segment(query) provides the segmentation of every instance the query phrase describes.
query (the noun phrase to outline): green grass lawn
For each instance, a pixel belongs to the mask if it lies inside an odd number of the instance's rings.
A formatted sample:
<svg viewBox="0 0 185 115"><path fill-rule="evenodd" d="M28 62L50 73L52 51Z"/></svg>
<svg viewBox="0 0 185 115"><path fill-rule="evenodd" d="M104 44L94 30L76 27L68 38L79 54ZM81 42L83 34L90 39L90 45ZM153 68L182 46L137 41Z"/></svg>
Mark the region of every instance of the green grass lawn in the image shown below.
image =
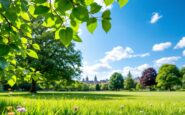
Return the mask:
<svg viewBox="0 0 185 115"><path fill-rule="evenodd" d="M7 107L12 105L13 110L16 114L27 115L185 115L185 92L40 92L37 94L33 95L29 93L14 93L9 96L9 93L0 93L0 113L7 115ZM26 112L22 113L16 112L16 106L21 106L26 108Z"/></svg>

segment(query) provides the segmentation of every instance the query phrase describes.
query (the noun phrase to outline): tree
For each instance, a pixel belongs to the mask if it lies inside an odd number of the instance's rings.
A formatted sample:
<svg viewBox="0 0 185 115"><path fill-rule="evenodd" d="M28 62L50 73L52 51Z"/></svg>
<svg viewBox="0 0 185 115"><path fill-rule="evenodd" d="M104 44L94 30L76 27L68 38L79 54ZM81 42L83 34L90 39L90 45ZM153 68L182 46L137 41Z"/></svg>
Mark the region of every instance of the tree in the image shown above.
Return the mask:
<svg viewBox="0 0 185 115"><path fill-rule="evenodd" d="M164 89L172 90L173 86L178 85L180 85L181 84L180 79L180 73L178 69L175 65L169 64L165 64L161 66L158 73L156 80L157 82L157 86Z"/></svg>
<svg viewBox="0 0 185 115"><path fill-rule="evenodd" d="M108 90L108 84L107 83L103 83L102 85L101 83L101 90Z"/></svg>
<svg viewBox="0 0 185 115"><path fill-rule="evenodd" d="M185 67L182 67L180 71L181 76L184 76L185 74Z"/></svg>
<svg viewBox="0 0 185 115"><path fill-rule="evenodd" d="M116 72L112 74L110 78L109 85L109 89L114 90L119 90L123 88L123 81L124 81L123 77L121 73Z"/></svg>
<svg viewBox="0 0 185 115"><path fill-rule="evenodd" d="M95 87L96 91L100 91L100 85L98 84L97 83Z"/></svg>
<svg viewBox="0 0 185 115"><path fill-rule="evenodd" d="M37 54L35 50L26 46L32 45L32 42L27 43L27 45L21 41L22 39L26 40L30 40L34 37L32 25L33 25L33 20L36 20L40 18L43 20L42 25L49 29L47 31L53 32L55 36L55 39L60 39L64 46L68 47L72 41L80 42L82 41L78 34L79 27L83 24L86 23L88 29L90 33L93 33L97 26L97 20L101 20L104 31L107 32L111 29L111 13L109 9L103 12L104 13L98 12L103 8L93 0L0 0L0 70L4 72L0 72L2 76L6 76L7 72L11 73L13 70L17 69L16 62L17 62L16 57L19 56L25 57L28 56L38 59ZM14 76L14 72L7 78L11 81L7 82L12 86L15 84L17 76ZM120 7L123 7L129 0L118 0ZM114 3L116 0L105 0L105 5L108 6ZM97 13L101 15L100 17L97 17ZM12 60L14 60L13 65Z"/></svg>
<svg viewBox="0 0 185 115"><path fill-rule="evenodd" d="M142 87L140 83L137 83L136 86L136 90L138 90L142 89Z"/></svg>
<svg viewBox="0 0 185 115"><path fill-rule="evenodd" d="M157 74L156 70L153 68L148 68L144 70L140 79L140 83L143 87L155 85L157 83L155 81Z"/></svg>
<svg viewBox="0 0 185 115"><path fill-rule="evenodd" d="M185 89L185 67L183 67L180 71L181 76L182 78L181 83L182 81L182 88Z"/></svg>
<svg viewBox="0 0 185 115"><path fill-rule="evenodd" d="M130 72L130 70L127 76L124 81L124 88L127 90L132 90L130 89L134 88L135 84L133 79L132 78L132 74Z"/></svg>
<svg viewBox="0 0 185 115"><path fill-rule="evenodd" d="M40 50L38 52L39 59L33 59L29 57L23 58L21 57L17 59L19 63L17 64L23 66L29 69L30 68L34 68L34 72L38 73L38 72L42 74L42 77L41 75L36 77L36 75L28 76L32 83L31 92L36 92L36 82L42 79L43 81L52 83L52 82L56 80L59 81L64 80L64 79L69 81L74 78L78 78L81 72L80 68L81 66L81 52L77 50L74 49L74 44L70 44L67 49L60 41L58 41L54 40L53 36L54 36L52 33L48 32L44 29L40 27L37 27L37 29L35 33L39 33L34 35L36 36L32 39L33 45L31 46L34 49Z"/></svg>

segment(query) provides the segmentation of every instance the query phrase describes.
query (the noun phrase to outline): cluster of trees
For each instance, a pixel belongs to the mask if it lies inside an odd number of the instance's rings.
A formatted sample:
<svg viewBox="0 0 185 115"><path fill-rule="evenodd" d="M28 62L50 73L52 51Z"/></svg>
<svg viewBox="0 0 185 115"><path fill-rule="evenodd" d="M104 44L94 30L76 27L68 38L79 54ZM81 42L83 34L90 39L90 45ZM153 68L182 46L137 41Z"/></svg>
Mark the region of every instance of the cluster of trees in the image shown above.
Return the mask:
<svg viewBox="0 0 185 115"><path fill-rule="evenodd" d="M114 90L127 89L125 90L140 89L148 89L152 90L157 89L168 90L185 89L185 67L184 67L179 70L176 66L177 65L169 64L163 64L159 69L158 74L154 68L148 68L143 71L142 75L139 79L139 81L134 80L130 72L129 73L125 79L123 77L120 73L117 73L117 72L112 75L109 82L109 89Z"/></svg>
<svg viewBox="0 0 185 115"><path fill-rule="evenodd" d="M74 78L78 79L80 74L81 74L81 53L80 51L75 49L75 47L74 43L71 43L67 48L60 42L62 41L56 40L54 38L54 34L51 32L47 31L47 28L41 25L42 21L40 18L39 20L35 20L32 29L33 27L33 33L34 35L31 41L26 39L21 39L21 43L22 41L24 43L24 47L29 47L34 49L37 50L37 54L36 54L30 50L30 56L24 56L20 55L16 56L16 58L12 60L12 62L3 70L2 71L0 67L0 89L5 90L12 89L29 91L33 93L36 93L37 89L50 89L48 88L50 84L58 84L62 83L66 81L70 83ZM32 45L29 45L29 42L32 42ZM0 66L1 68L2 64L0 61Z"/></svg>
<svg viewBox="0 0 185 115"><path fill-rule="evenodd" d="M129 72L127 76L125 77L120 73L116 72L112 74L108 83L104 83L90 84L81 82L77 80L70 80L65 78L62 78L61 74L57 73L56 74L60 76L56 77L50 77L53 73L54 75L52 68L49 69L51 70L45 69L48 71L44 71L42 72L49 76L48 77L46 80L40 78L43 78L41 77L40 77L35 80L35 78L34 77L35 85L35 91L38 90L46 90L67 91L97 91L104 90L102 91L109 90L124 90L122 89L129 90L146 90L144 89L151 90L172 90L185 89L185 67L184 67L179 70L175 65L169 64L163 64L159 69L158 74L154 68L148 68L143 71L141 77L137 79L134 79L131 73ZM33 86L32 81L30 85L29 81L21 80L20 80L11 88L15 90L29 91ZM11 87L6 83L4 82L6 84L0 85L0 90L7 90ZM59 64L53 63L53 68ZM36 63L41 63L38 59ZM73 74L75 75L78 73L72 72ZM68 72L67 70L63 70L64 72ZM52 60L49 57L48 60ZM25 63L25 60L21 62ZM78 75L80 72L79 70ZM80 68L75 68L78 69Z"/></svg>
<svg viewBox="0 0 185 115"><path fill-rule="evenodd" d="M82 40L78 34L79 28L82 24L86 24L87 29L90 33L94 32L98 25L98 21L101 21L101 24L104 31L107 32L111 29L111 11L108 9L102 12L103 7L94 0L0 0L0 85L6 86L4 85L7 83L12 87L21 83L29 81L32 83L31 92L36 92L36 84L41 81L49 82L48 83L59 80L64 79L69 81L80 73L79 68L81 63L79 62L80 56L79 52L74 50L73 42L82 42ZM111 5L116 2L117 2L121 8L127 4L128 0L104 0L104 4L107 6ZM52 36L53 37L46 40L42 37Z"/></svg>

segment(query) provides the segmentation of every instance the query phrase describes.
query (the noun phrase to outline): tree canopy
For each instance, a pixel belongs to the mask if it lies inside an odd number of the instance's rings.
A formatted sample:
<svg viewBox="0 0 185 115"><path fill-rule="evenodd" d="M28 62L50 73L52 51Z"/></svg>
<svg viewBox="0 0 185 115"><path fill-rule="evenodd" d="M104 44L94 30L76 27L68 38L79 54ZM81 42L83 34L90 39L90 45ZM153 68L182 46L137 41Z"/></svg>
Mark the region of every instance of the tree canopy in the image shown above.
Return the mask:
<svg viewBox="0 0 185 115"><path fill-rule="evenodd" d="M156 80L157 82L157 86L162 88L171 90L173 87L173 86L181 84L180 83L180 73L178 69L175 65L169 64L165 64L161 66L158 73Z"/></svg>
<svg viewBox="0 0 185 115"><path fill-rule="evenodd" d="M157 73L155 69L153 68L148 68L144 70L140 79L140 81L141 85L145 87L148 86L155 85L156 83L155 78L156 80Z"/></svg>
<svg viewBox="0 0 185 115"><path fill-rule="evenodd" d="M46 27L48 32L52 32L56 40L58 39L62 42L65 47L68 47L72 41L81 42L82 40L78 35L78 31L80 26L85 22L90 33L93 33L97 26L98 20L102 21L102 27L106 33L111 29L111 14L110 10L108 10L101 12L102 6L98 4L93 0L0 0L0 76L6 76L9 81L10 85L13 85L16 81L18 77L13 74L9 74L17 72L16 62L17 64L16 56L28 57L27 56L38 59L39 57L36 50L34 49L39 49L38 44L33 44L32 39L35 35L33 31L32 25L34 24L34 20L40 19L41 17L42 21L41 25ZM104 0L107 7L117 1L121 8L129 1L127 0ZM29 40L26 44L25 42ZM28 46L33 46L34 48Z"/></svg>
<svg viewBox="0 0 185 115"><path fill-rule="evenodd" d="M135 87L135 85L134 81L132 77L132 73L131 75L130 71L124 81L124 87L126 90L130 90Z"/></svg>
<svg viewBox="0 0 185 115"><path fill-rule="evenodd" d="M109 88L112 90L118 90L123 88L123 81L124 81L123 77L121 73L116 72L112 74L109 81Z"/></svg>

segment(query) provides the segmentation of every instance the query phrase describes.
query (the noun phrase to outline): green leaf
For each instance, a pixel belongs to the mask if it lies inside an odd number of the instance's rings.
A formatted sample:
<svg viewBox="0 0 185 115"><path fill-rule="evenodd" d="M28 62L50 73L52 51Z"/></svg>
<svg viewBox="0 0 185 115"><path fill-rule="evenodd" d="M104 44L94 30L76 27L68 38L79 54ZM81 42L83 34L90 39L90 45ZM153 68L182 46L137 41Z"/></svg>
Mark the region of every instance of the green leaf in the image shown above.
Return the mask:
<svg viewBox="0 0 185 115"><path fill-rule="evenodd" d="M4 56L8 55L9 51L10 51L10 47L8 45L0 44L0 56Z"/></svg>
<svg viewBox="0 0 185 115"><path fill-rule="evenodd" d="M97 13L101 10L102 6L101 6L96 3L94 3L90 5L91 9L90 7L90 12L93 14Z"/></svg>
<svg viewBox="0 0 185 115"><path fill-rule="evenodd" d="M36 50L40 50L40 46L39 45L35 43L36 44L32 44L33 48Z"/></svg>
<svg viewBox="0 0 185 115"><path fill-rule="evenodd" d="M71 18L70 23L72 28L74 32L78 32L79 28L79 24L77 20L76 22L73 18Z"/></svg>
<svg viewBox="0 0 185 115"><path fill-rule="evenodd" d="M35 8L34 14L38 14L36 15L47 13L49 11L49 7L41 5L37 6Z"/></svg>
<svg viewBox="0 0 185 115"><path fill-rule="evenodd" d="M21 0L21 7L22 11L28 12L26 11L28 11L28 1L26 0Z"/></svg>
<svg viewBox="0 0 185 115"><path fill-rule="evenodd" d="M15 85L16 81L16 76L14 74L10 80L8 80L8 83L11 87Z"/></svg>
<svg viewBox="0 0 185 115"><path fill-rule="evenodd" d="M48 27L54 26L55 25L55 21L50 17L48 18L47 19L43 24L43 26Z"/></svg>
<svg viewBox="0 0 185 115"><path fill-rule="evenodd" d="M110 17L111 13L110 10L107 10L103 12L102 17L103 19L107 19L110 20L111 18Z"/></svg>
<svg viewBox="0 0 185 115"><path fill-rule="evenodd" d="M118 0L118 2L120 6L120 8L124 6L128 3L128 0Z"/></svg>
<svg viewBox="0 0 185 115"><path fill-rule="evenodd" d="M39 4L47 2L47 0L34 0L35 3L41 3Z"/></svg>
<svg viewBox="0 0 185 115"><path fill-rule="evenodd" d="M7 66L7 64L6 59L5 59L2 57L0 57L0 68L3 69Z"/></svg>
<svg viewBox="0 0 185 115"><path fill-rule="evenodd" d="M31 77L31 75L30 74L26 74L26 76L24 78L25 81L30 81Z"/></svg>
<svg viewBox="0 0 185 115"><path fill-rule="evenodd" d="M64 12L69 10L73 8L73 5L71 1L69 0L59 0L55 2L55 6L59 12L64 13Z"/></svg>
<svg viewBox="0 0 185 115"><path fill-rule="evenodd" d="M33 77L33 78L36 82L39 78L40 76L41 78L41 74L38 70Z"/></svg>
<svg viewBox="0 0 185 115"><path fill-rule="evenodd" d="M27 44L27 39L23 37L21 38L21 42L25 44L26 42Z"/></svg>
<svg viewBox="0 0 185 115"><path fill-rule="evenodd" d="M59 32L61 30L57 30L56 32L55 30L55 38L56 40L60 39Z"/></svg>
<svg viewBox="0 0 185 115"><path fill-rule="evenodd" d="M30 49L27 50L27 55L33 58L38 59L38 56L36 52Z"/></svg>
<svg viewBox="0 0 185 115"><path fill-rule="evenodd" d="M94 1L95 0L85 0L85 4L88 5L92 4Z"/></svg>
<svg viewBox="0 0 185 115"><path fill-rule="evenodd" d="M106 5L107 6L108 6L114 3L115 0L104 0L104 1Z"/></svg>
<svg viewBox="0 0 185 115"><path fill-rule="evenodd" d="M105 32L107 33L111 28L111 24L109 20L102 20L102 26Z"/></svg>
<svg viewBox="0 0 185 115"><path fill-rule="evenodd" d="M24 12L22 12L20 13L22 18L28 21L30 21L30 17L29 17L28 13Z"/></svg>
<svg viewBox="0 0 185 115"><path fill-rule="evenodd" d="M6 11L5 15L7 19L8 18L11 22L12 20L12 24L13 22L14 24L17 19L17 16L16 11L11 10L7 10L9 11Z"/></svg>
<svg viewBox="0 0 185 115"><path fill-rule="evenodd" d="M77 35L76 34L73 38L74 41L78 42L82 42L82 39Z"/></svg>
<svg viewBox="0 0 185 115"><path fill-rule="evenodd" d="M73 30L69 27L65 28L67 29L61 29L59 33L60 38L63 44L67 47L71 42L73 38Z"/></svg>
<svg viewBox="0 0 185 115"><path fill-rule="evenodd" d="M88 20L89 16L89 14L87 8L82 6L80 6L78 7L73 9L72 13L78 20L83 21L83 22Z"/></svg>
<svg viewBox="0 0 185 115"><path fill-rule="evenodd" d="M16 63L17 63L15 59L14 59L10 61L11 64L16 65Z"/></svg>
<svg viewBox="0 0 185 115"><path fill-rule="evenodd" d="M87 28L90 33L93 33L96 28L98 24L97 23L97 19L95 18L90 18L87 22Z"/></svg>
<svg viewBox="0 0 185 115"><path fill-rule="evenodd" d="M9 0L0 0L0 2L6 10L7 9L8 9L10 5L11 1Z"/></svg>

